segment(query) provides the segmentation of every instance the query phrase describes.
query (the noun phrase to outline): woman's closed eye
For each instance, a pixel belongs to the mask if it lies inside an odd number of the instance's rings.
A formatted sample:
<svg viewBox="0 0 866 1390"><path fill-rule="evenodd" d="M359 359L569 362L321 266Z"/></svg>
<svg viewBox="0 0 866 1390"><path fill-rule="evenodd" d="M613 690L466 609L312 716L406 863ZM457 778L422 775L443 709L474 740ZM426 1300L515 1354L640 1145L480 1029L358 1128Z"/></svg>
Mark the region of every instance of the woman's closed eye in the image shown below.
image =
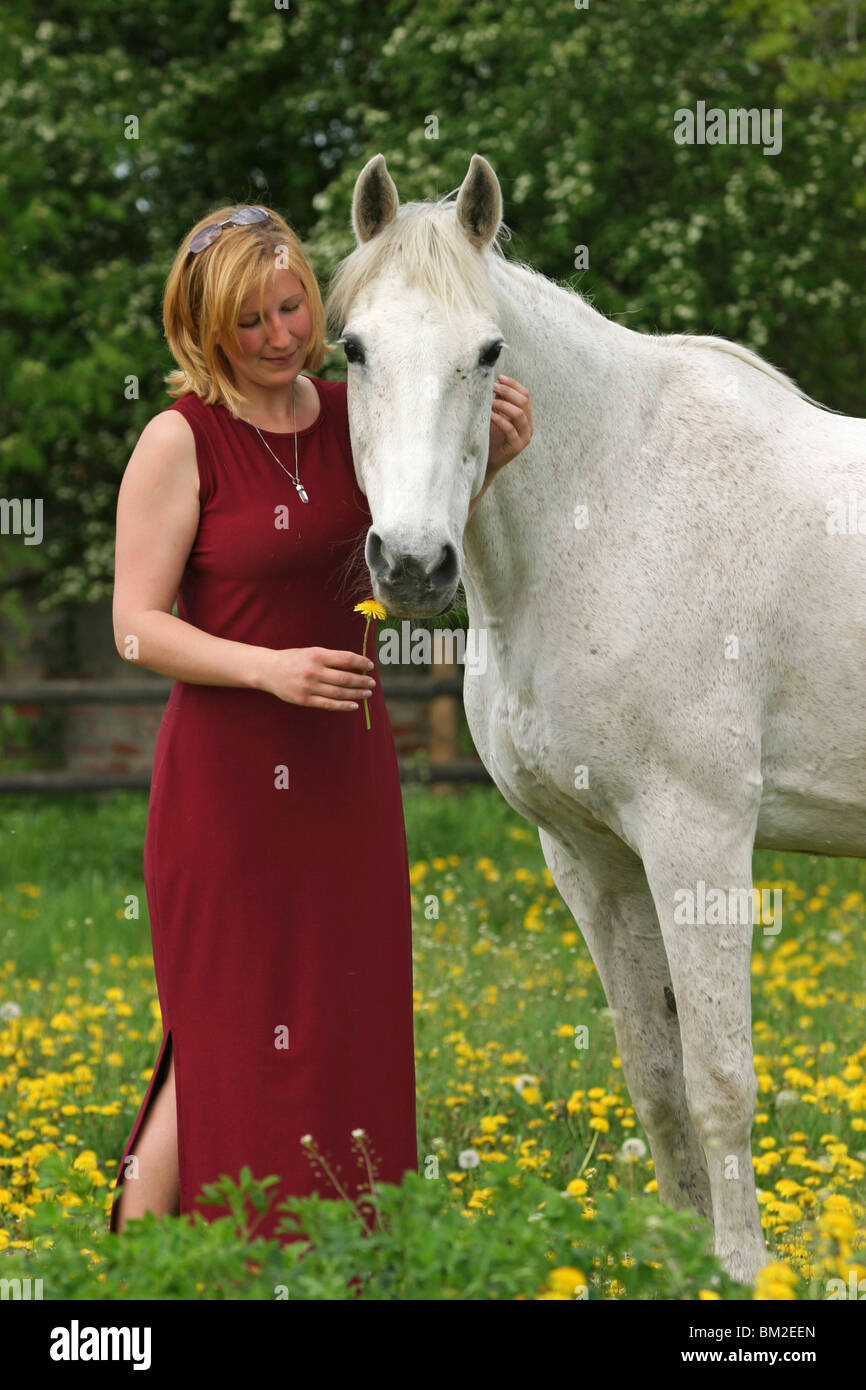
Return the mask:
<svg viewBox="0 0 866 1390"><path fill-rule="evenodd" d="M241 328L254 328L259 321L259 317L257 314L248 321L243 322L239 321L238 326ZM299 302L289 306L284 306L282 312L291 313L295 313L304 301Z"/></svg>

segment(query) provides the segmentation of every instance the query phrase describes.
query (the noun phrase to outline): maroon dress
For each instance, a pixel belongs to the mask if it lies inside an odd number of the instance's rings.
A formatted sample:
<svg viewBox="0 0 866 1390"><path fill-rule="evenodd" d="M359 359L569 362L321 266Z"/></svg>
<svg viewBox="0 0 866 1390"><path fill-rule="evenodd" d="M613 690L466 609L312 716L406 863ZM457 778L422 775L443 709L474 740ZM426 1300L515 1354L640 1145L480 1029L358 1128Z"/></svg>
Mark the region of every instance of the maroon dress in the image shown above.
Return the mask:
<svg viewBox="0 0 866 1390"><path fill-rule="evenodd" d="M209 1221L227 1209L195 1201L202 1185L249 1165L255 1178L277 1174L274 1202L254 1233L274 1235L276 1201L290 1195L340 1196L300 1140L309 1134L345 1191L354 1197L368 1190L367 1172L353 1146L352 1130L366 1131L377 1181L396 1183L417 1164L413 1030L410 890L402 801L394 742L376 666L368 731L362 706L347 713L300 706L258 690L174 682L156 740L143 864L163 1033L156 1065L118 1168L108 1229L116 1231L118 1193L135 1176L134 1147L146 1112L174 1056L181 1214L198 1211ZM314 647L361 652L366 619L352 605L371 596L362 550L371 515L355 480L344 383L312 379L320 399L319 416L298 434L298 474L310 498L306 505L251 426L190 393L174 402L194 432L200 485L200 524L178 589L178 615L201 630L232 640L276 649ZM293 435L262 431L277 457L295 472ZM374 620L365 653L376 661Z"/></svg>

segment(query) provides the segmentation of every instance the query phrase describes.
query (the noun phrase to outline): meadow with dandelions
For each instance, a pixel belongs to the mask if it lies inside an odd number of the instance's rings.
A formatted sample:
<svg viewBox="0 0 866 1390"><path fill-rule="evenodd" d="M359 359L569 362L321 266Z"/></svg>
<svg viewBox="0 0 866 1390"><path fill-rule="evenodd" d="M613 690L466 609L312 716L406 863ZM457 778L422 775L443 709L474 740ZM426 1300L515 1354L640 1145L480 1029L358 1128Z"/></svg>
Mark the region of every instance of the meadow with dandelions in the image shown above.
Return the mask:
<svg viewBox="0 0 866 1390"><path fill-rule="evenodd" d="M394 1186L375 1182L375 1136L356 1135L358 1161L371 1176L366 1217L350 1202L300 1198L285 1203L286 1228L300 1237L286 1245L256 1236L254 1215L269 1204L267 1174L225 1176L208 1191L225 1202L227 1215L214 1223L148 1216L117 1239L105 1230L113 1179L162 1038L141 869L147 798L133 793L98 799L5 798L0 822L0 1277L41 1278L44 1299L351 1299L689 1300L738 1298L805 1300L847 1297L866 1276L866 862L762 853L754 860L757 887L782 889L783 922L777 935L754 928L753 1023L758 1092L752 1147L764 1228L772 1258L753 1292L730 1281L713 1258L710 1223L660 1205L645 1136L630 1102L601 985L582 938L546 869L535 832L489 787L439 797L413 786L404 792L413 900L419 1169ZM310 1160L328 1162L309 1136Z"/></svg>

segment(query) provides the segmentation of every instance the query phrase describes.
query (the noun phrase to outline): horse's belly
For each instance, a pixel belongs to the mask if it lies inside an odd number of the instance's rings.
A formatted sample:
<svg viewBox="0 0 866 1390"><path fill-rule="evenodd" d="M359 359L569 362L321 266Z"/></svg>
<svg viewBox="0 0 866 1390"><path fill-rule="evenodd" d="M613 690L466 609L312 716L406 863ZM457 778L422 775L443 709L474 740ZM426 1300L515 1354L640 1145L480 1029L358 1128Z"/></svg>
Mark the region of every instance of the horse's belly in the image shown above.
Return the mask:
<svg viewBox="0 0 866 1390"><path fill-rule="evenodd" d="M801 777L764 784L754 847L840 856L866 857L866 791L860 796L835 792L817 782L813 786L808 783L808 772L804 771Z"/></svg>
<svg viewBox="0 0 866 1390"><path fill-rule="evenodd" d="M785 849L840 856L866 857L866 739L856 685L851 675L837 688L824 689L821 684L821 672L807 672L791 683L790 697L776 710L762 737L762 794L755 843L758 848Z"/></svg>

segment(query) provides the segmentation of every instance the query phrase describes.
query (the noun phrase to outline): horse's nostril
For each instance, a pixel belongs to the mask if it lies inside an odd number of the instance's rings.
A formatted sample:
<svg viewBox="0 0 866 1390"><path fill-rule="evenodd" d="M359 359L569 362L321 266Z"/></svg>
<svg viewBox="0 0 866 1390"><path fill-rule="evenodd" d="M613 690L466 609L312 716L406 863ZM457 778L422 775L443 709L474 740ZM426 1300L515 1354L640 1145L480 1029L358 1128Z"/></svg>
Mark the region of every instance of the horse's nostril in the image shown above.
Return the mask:
<svg viewBox="0 0 866 1390"><path fill-rule="evenodd" d="M374 571L378 571L382 565L383 561L381 539L376 531L371 529L368 533L365 550L365 557L369 568Z"/></svg>
<svg viewBox="0 0 866 1390"><path fill-rule="evenodd" d="M457 576L458 560L456 547L449 542L444 543L432 562L410 551L390 550L379 534L372 530L368 534L366 549L366 560L371 571L388 584L399 582L421 583L429 589L439 589L452 583Z"/></svg>
<svg viewBox="0 0 866 1390"><path fill-rule="evenodd" d="M435 567L427 571L432 582L438 587L451 583L456 576L457 570L457 554L455 546L449 542L442 546L441 556Z"/></svg>

